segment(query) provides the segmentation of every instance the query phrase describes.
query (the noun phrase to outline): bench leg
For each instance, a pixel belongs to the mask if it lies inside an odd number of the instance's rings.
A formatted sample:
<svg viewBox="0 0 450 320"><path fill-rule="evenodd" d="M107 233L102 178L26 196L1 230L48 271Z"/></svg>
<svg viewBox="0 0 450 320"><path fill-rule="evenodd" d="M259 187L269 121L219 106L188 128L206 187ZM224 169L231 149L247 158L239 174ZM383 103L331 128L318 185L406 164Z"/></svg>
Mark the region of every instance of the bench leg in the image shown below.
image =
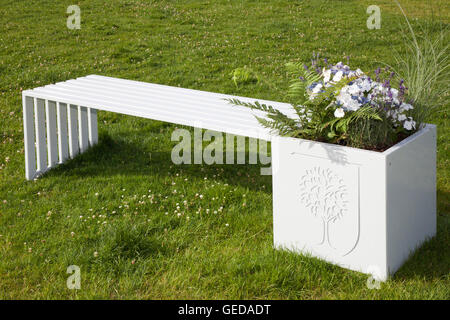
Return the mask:
<svg viewBox="0 0 450 320"><path fill-rule="evenodd" d="M41 99L34 98L35 121L36 137L37 164L37 173L43 173L47 168L47 153L46 146L45 109L45 101Z"/></svg>
<svg viewBox="0 0 450 320"><path fill-rule="evenodd" d="M57 165L65 162L69 157L72 158L81 152L86 151L89 147L98 143L97 115L97 110L95 109L42 99L29 96L23 95L24 146L25 156L25 175L27 180L34 179L49 169Z"/></svg>
<svg viewBox="0 0 450 320"><path fill-rule="evenodd" d="M35 140L34 117L34 99L31 97L23 96L23 114L24 136L24 141L25 163L25 176L27 180L32 180L36 173L36 161Z"/></svg>
<svg viewBox="0 0 450 320"><path fill-rule="evenodd" d="M57 105L58 132L59 157L59 164L63 163L67 160L69 156L68 149L68 127L67 108L67 104L58 102Z"/></svg>
<svg viewBox="0 0 450 320"><path fill-rule="evenodd" d="M89 141L89 146L93 146L98 143L98 137L97 118L97 109L88 108L88 121Z"/></svg>
<svg viewBox="0 0 450 320"><path fill-rule="evenodd" d="M46 100L45 103L46 113L47 135L47 140L48 162L48 167L50 168L55 166L58 162L58 150L57 125L57 118L56 102Z"/></svg>
<svg viewBox="0 0 450 320"><path fill-rule="evenodd" d="M88 138L89 138L88 129L88 111L86 107L80 106L78 108L78 122L79 142L80 152L82 153L86 151L88 149L89 145Z"/></svg>
<svg viewBox="0 0 450 320"><path fill-rule="evenodd" d="M74 158L79 152L79 142L78 127L77 123L78 111L78 107L74 105L68 105L68 134L69 152L70 158Z"/></svg>

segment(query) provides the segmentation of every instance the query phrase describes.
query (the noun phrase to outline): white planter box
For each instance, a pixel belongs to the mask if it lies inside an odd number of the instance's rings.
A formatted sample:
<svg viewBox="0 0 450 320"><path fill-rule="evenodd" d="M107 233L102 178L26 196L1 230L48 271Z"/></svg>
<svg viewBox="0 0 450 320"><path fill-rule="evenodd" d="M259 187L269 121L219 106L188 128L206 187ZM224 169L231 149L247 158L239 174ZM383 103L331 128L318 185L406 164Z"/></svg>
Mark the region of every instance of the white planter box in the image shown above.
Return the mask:
<svg viewBox="0 0 450 320"><path fill-rule="evenodd" d="M280 137L272 140L273 195L274 241L275 247L309 254L349 269L371 274L384 281L398 269L418 246L436 233L436 126L428 125L423 129L384 152L370 151L299 139Z"/></svg>

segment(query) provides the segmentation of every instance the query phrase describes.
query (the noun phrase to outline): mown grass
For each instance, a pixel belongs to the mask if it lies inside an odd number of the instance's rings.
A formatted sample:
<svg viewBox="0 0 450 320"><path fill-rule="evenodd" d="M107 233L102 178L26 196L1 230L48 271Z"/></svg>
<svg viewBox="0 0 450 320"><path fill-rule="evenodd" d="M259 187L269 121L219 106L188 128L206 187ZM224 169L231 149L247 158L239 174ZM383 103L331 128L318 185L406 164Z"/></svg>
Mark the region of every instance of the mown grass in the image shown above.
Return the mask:
<svg viewBox="0 0 450 320"><path fill-rule="evenodd" d="M326 299L349 298L374 299L449 299L449 206L449 129L447 113L434 120L438 127L438 235L416 252L391 280L382 284L380 290L369 290L366 285L367 276L339 268L313 258L272 250L272 219L271 178L260 175L258 165L176 166L170 162L171 134L175 126L160 122L101 112L99 116L100 144L91 150L33 182L25 181L21 102L21 90L89 74L101 74L198 89L282 101L285 86L283 63L309 59L313 51L320 52L336 62L350 55L352 65L372 71L380 60L392 64L392 49L401 49L398 23L403 18L388 1L126 1L76 1L81 8L82 30L67 30L65 10L71 1L1 1L0 6L0 285L0 298L28 299L141 298L227 298ZM253 83L235 88L230 75L232 70L246 65L272 83ZM382 10L382 27L379 31L366 29L366 7L377 2ZM82 290L69 290L66 286L68 265L81 266ZM420 21L429 17L416 8L417 1L407 0L401 2ZM449 16L448 5L437 10L443 18Z"/></svg>

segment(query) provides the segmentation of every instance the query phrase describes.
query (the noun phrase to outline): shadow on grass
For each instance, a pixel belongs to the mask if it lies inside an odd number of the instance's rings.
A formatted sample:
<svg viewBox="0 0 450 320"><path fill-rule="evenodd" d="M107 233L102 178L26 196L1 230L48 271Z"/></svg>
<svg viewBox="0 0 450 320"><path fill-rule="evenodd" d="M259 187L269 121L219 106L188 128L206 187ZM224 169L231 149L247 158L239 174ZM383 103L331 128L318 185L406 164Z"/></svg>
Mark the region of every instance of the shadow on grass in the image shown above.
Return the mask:
<svg viewBox="0 0 450 320"><path fill-rule="evenodd" d="M260 174L261 165L206 165L190 164L174 165L171 159L171 151L157 151L149 150L149 147L135 142L113 139L108 135L101 135L97 145L83 153L46 173L47 177L67 176L80 178L98 176L109 177L117 175L139 175L143 177L164 176L183 170L183 173L199 180L203 180L205 176L209 177L216 175L215 180L225 183L267 193L271 192L272 176L264 176Z"/></svg>

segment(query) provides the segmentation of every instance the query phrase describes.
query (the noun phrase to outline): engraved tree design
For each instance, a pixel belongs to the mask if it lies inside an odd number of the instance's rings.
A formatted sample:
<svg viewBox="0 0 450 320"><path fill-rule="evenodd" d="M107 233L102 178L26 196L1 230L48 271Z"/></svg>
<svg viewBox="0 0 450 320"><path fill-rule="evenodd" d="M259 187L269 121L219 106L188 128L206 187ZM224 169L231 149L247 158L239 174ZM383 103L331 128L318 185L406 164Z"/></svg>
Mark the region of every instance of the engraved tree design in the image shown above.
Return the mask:
<svg viewBox="0 0 450 320"><path fill-rule="evenodd" d="M333 247L330 242L328 232L328 227L330 222L333 223L342 217L347 212L347 200L348 196L346 187L341 177L340 177L331 170L318 167L315 167L307 171L301 178L300 189L301 187L301 200L304 204L314 216L321 219L323 224L323 240L318 244L323 244L326 240L332 249Z"/></svg>

